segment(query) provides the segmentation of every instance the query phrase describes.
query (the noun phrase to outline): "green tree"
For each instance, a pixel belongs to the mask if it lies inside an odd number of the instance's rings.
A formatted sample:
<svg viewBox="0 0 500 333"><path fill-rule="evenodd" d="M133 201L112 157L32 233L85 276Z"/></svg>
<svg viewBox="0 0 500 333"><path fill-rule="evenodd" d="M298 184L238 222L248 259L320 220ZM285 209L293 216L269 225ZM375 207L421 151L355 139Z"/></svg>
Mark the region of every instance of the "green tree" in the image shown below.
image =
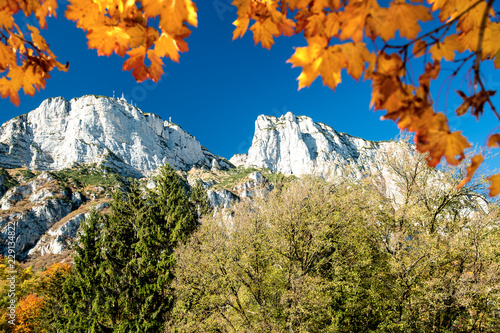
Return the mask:
<svg viewBox="0 0 500 333"><path fill-rule="evenodd" d="M495 202L488 203L480 193L486 189L485 181L477 178L460 188L455 187L464 176L456 171L438 171L428 167L423 156L410 152L404 143L393 143L394 150L386 152L382 166L385 177L375 175L358 181L347 177L335 183L312 178L301 178L285 185L265 198L237 204L231 212L220 212L213 217L207 216L199 229L186 244L179 248L174 286L177 298L172 319L166 323L166 331L195 332L204 331L237 332L495 332L500 324L497 312L500 296L498 207Z"/></svg>
<svg viewBox="0 0 500 333"><path fill-rule="evenodd" d="M156 178L157 185L154 189L146 190L134 185L127 194L116 192L113 196L109 214L103 215L94 212L85 222L76 249L74 272L64 285L64 292L66 299L65 310L68 317L61 330L67 332L159 332L173 304L173 292L171 286L175 264L174 249L180 242L184 242L198 226L196 205L191 201L179 177L172 168L166 166L161 168Z"/></svg>

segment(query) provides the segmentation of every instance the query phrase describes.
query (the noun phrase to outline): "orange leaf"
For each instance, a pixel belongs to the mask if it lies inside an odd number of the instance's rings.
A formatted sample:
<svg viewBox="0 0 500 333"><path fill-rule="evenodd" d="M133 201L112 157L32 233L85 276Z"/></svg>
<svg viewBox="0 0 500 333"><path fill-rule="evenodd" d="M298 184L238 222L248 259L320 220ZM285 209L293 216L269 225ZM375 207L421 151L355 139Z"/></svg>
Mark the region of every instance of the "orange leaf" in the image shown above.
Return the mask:
<svg viewBox="0 0 500 333"><path fill-rule="evenodd" d="M263 47L269 50L274 43L274 39L273 36L279 36L280 33L275 23L269 18L262 22L258 21L253 24L250 29L253 33L253 37L255 44L261 43Z"/></svg>
<svg viewBox="0 0 500 333"><path fill-rule="evenodd" d="M399 31L400 36L410 39L410 40L416 38L421 29L418 21L424 22L433 19L428 8L422 5L415 5L397 2L392 2L389 7L385 21L379 32L381 37L386 41L395 37L396 31Z"/></svg>
<svg viewBox="0 0 500 333"><path fill-rule="evenodd" d="M434 167L439 164L443 156L446 158L448 163L452 165L457 165L465 157L464 152L465 149L470 148L470 145L460 131L450 132L449 129L446 116L441 112L422 122L416 136L417 150L423 153L428 152L429 156L427 157L428 165Z"/></svg>
<svg viewBox="0 0 500 333"><path fill-rule="evenodd" d="M487 178L491 183L490 187L489 188L490 192L489 194L491 197L496 196L499 194L500 194L500 174L496 174Z"/></svg>
<svg viewBox="0 0 500 333"><path fill-rule="evenodd" d="M147 55L148 53L148 59L150 60L151 64L149 68L148 69L148 77L157 83L160 79L162 74L164 73L163 68L163 61L156 54L154 50L148 50Z"/></svg>
<svg viewBox="0 0 500 333"><path fill-rule="evenodd" d="M434 60L439 61L443 58L448 61L452 61L454 59L456 51L460 53L465 51L465 47L456 34L446 36L442 43L437 43L431 46L429 50Z"/></svg>
<svg viewBox="0 0 500 333"><path fill-rule="evenodd" d="M413 49L413 53L415 57L419 57L425 54L427 46L427 44L426 42L422 40L419 40L414 44Z"/></svg>
<svg viewBox="0 0 500 333"><path fill-rule="evenodd" d="M145 46L140 46L130 50L126 53L131 57L125 61L123 65L123 70L132 70L132 74L136 80L136 81L141 82L148 78L148 73L146 65L144 63L146 52Z"/></svg>
<svg viewBox="0 0 500 333"><path fill-rule="evenodd" d="M244 18L239 18L233 22L233 25L237 27L236 28L233 32L233 40L237 39L239 37L244 37L242 36L246 33L250 21L248 17L242 17Z"/></svg>
<svg viewBox="0 0 500 333"><path fill-rule="evenodd" d="M487 146L491 148L500 147L500 134L492 134L489 138L487 144Z"/></svg>
<svg viewBox="0 0 500 333"><path fill-rule="evenodd" d="M457 187L458 189L464 186L465 184L471 180L474 174L478 168L482 163L484 161L484 157L480 154L476 154L471 160L471 164L467 169L467 174L466 178L463 179Z"/></svg>
<svg viewBox="0 0 500 333"><path fill-rule="evenodd" d="M155 46L154 50L155 50L157 56L162 57L167 56L174 61L177 62L179 61L179 54L177 46L175 41L172 37L165 33L162 33L159 39L155 42Z"/></svg>

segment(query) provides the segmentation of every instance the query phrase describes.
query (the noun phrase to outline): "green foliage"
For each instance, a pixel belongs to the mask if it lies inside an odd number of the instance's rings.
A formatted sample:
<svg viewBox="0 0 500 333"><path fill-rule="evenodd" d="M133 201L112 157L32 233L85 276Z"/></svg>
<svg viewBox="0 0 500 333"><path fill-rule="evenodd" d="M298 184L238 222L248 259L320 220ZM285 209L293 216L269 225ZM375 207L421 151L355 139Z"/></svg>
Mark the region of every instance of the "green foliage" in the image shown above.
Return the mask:
<svg viewBox="0 0 500 333"><path fill-rule="evenodd" d="M104 166L97 166L94 164L89 165L84 165L58 171L52 171L51 175L65 185L69 185L72 183L79 187L83 187L87 185L112 187L119 185L128 184L128 180L112 169Z"/></svg>
<svg viewBox="0 0 500 333"><path fill-rule="evenodd" d="M30 170L26 170L22 169L17 172L15 176L22 179L23 181L27 181L35 177L37 175Z"/></svg>
<svg viewBox="0 0 500 333"><path fill-rule="evenodd" d="M19 185L18 181L14 178L2 167L0 167L0 176L3 176L4 178L4 182L3 186L7 189L9 189L15 186Z"/></svg>
<svg viewBox="0 0 500 333"><path fill-rule="evenodd" d="M266 168L256 168L252 167L246 168L239 167L239 168L230 169L225 174L224 172L222 180L214 186L214 189L225 189L233 187L238 184L244 181L251 173L256 172L260 172L267 181L274 185L279 185L290 181L297 178L292 175L285 175L279 172L275 173L270 170Z"/></svg>
<svg viewBox="0 0 500 333"><path fill-rule="evenodd" d="M478 194L485 184L477 181L458 189L459 177L454 173L439 173L428 168L422 157L395 151L387 154L385 162L394 175L391 184L376 176L359 181L345 180L334 185L314 178L304 178L287 183L266 198L237 204L232 215L222 212L207 218L187 244L178 249L176 277L174 284L177 299L172 318L166 324L166 331L191 332L496 332L500 326L497 310L500 299L500 244L499 207L488 203ZM388 189L392 189L396 195L388 195Z"/></svg>
<svg viewBox="0 0 500 333"><path fill-rule="evenodd" d="M64 284L65 318L60 325L60 330L70 332L160 332L165 317L171 310L173 303L173 293L170 286L175 265L174 249L178 244L186 241L188 237L197 227L197 205L199 198L190 200L180 179L172 168L167 166L162 168L156 179L157 185L153 190L144 190L132 185L129 193L114 192L110 208L111 212L106 216L94 212L83 225L79 245L75 246L76 255L73 275Z"/></svg>

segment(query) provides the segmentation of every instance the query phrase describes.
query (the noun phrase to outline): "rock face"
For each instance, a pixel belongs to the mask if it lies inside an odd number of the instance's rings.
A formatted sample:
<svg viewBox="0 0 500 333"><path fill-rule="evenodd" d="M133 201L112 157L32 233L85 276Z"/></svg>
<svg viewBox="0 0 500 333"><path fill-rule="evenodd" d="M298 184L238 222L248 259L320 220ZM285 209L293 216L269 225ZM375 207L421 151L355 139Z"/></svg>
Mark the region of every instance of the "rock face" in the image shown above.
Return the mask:
<svg viewBox="0 0 500 333"><path fill-rule="evenodd" d="M0 254L7 255L7 243L9 240L9 233L13 230L8 226L15 226L15 243L16 255L18 259L22 259L27 255L27 251L46 233L49 228L64 217L71 212L73 204L67 191L61 191L57 188L53 187L53 179L42 173L39 177L23 186L17 186L8 190L0 201L2 205L2 213L0 216ZM15 212L8 211L11 207L15 207Z"/></svg>
<svg viewBox="0 0 500 333"><path fill-rule="evenodd" d="M341 176L348 172L352 173L357 177L361 177L365 172L380 170L381 166L378 159L378 152L393 148L396 142L376 142L354 137L344 133L339 133L329 126L322 123L315 123L311 118L303 116L296 116L290 112L279 118L261 115L256 120L253 140L247 156L240 154L233 156L230 161L235 165L243 165L247 167L264 167L276 172L298 175L311 174L329 179L336 176Z"/></svg>
<svg viewBox="0 0 500 333"><path fill-rule="evenodd" d="M0 127L0 166L7 168L15 168L25 166L32 169L45 170L58 170L78 164L96 163L113 167L123 175L138 177L146 175L167 162L176 169L187 170L194 166L218 167L224 169L232 166L224 159L216 156L200 145L196 139L178 126L168 121L164 121L157 115L144 113L124 100L105 97L85 96L68 101L61 97L45 100L37 109L8 121Z"/></svg>
<svg viewBox="0 0 500 333"><path fill-rule="evenodd" d="M41 237L33 248L28 252L28 256L36 256L40 255L42 256L50 254L59 254L68 249L71 241L75 239L77 236L80 225L91 213L80 213L70 218L59 226L55 225L51 228ZM100 210L110 206L105 202L94 206L93 209Z"/></svg>

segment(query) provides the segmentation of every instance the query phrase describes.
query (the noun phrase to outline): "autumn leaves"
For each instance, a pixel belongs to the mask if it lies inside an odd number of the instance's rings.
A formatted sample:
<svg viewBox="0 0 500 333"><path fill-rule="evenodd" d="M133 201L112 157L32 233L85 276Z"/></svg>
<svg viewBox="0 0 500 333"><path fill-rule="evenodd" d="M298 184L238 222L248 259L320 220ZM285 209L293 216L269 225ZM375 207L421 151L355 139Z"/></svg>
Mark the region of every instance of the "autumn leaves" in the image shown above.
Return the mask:
<svg viewBox="0 0 500 333"><path fill-rule="evenodd" d="M87 32L89 48L97 49L99 54L109 56L114 52L121 56L130 56L123 64L123 70L132 70L132 74L138 82L148 79L158 81L163 73L163 62L162 58L167 57L174 61L179 62L179 52L184 52L189 49L184 39L189 36L191 32L187 25L197 26L197 10L192 0L144 0L140 2L133 1L109 0L90 1L86 0L71 0L66 13L67 18L76 22L77 26ZM146 58L150 63L149 67L145 64ZM158 20L157 28L152 22Z"/></svg>
<svg viewBox="0 0 500 333"><path fill-rule="evenodd" d="M146 0L141 2L116 0L71 0L65 15L69 19L76 22L76 26L87 32L88 44L89 48L97 50L98 54L108 56L114 53L128 57L123 66L123 70L132 70L132 74L137 81L148 79L158 81L163 73L163 58L167 57L174 61L179 61L179 52L184 52L189 49L184 39L191 33L187 25L197 26L197 16L195 4L190 0ZM16 106L20 103L19 92L22 88L25 94L34 95L36 90L44 89L49 74L55 67L65 72L69 66L59 63L37 28L27 24L27 32L15 23L14 16L21 11L28 17L34 15L42 28L46 28L46 17L56 15L57 0L0 0L0 71L4 72L0 80L0 94L2 98L9 97ZM144 63L149 60L149 67Z"/></svg>
<svg viewBox="0 0 500 333"><path fill-rule="evenodd" d="M3 75L0 79L0 96L4 98L9 97L12 103L19 106L20 100L18 92L22 88L27 95L34 95L35 91L45 88L46 79L50 77L50 71L56 68L63 71L67 70L67 65L60 64L35 26L27 25L28 32L24 31L14 22L14 16L21 11L27 16L34 15L42 29L46 27L46 16L56 16L57 0L1 0L0 5L0 71Z"/></svg>
<svg viewBox="0 0 500 333"><path fill-rule="evenodd" d="M469 95L459 91L464 103L455 111L459 117L469 111L477 118L481 116L484 106L487 102L496 113L490 98L495 92L487 90L481 80L480 67L481 61L494 58L496 67L500 67L499 57L500 47L493 37L499 35L500 24L491 8L493 0L428 0L429 5L417 4L396 0L383 7L375 0L342 1L334 0L235 0L234 4L238 7L238 19L234 22L236 26L234 38L242 36L248 28L249 20L256 21L249 29L255 31L255 25L272 27L267 34L260 33L253 35L255 42L261 42L264 47L270 48L274 37L284 34L283 26L293 29L295 34L303 33L307 41L307 47L298 47L288 62L295 67L302 67L302 72L298 78L299 88L308 87L320 76L325 84L334 90L341 81L341 72L345 69L350 76L357 80L362 77L372 81L372 94L371 105L376 110L384 110L388 113L382 118L394 120L400 129L414 132L417 149L426 154L429 166L437 166L444 156L449 164L458 165L464 158L464 150L471 146L460 131L450 131L447 116L437 110L430 95L430 82L439 77L442 59L455 65L454 77L464 66L470 66L474 72L474 86ZM407 75L407 68L410 59L424 56L427 63L417 82ZM477 155L472 160L467 177L461 185L470 180L484 159L482 155ZM500 175L491 177L490 195L500 194ZM431 31L421 34L421 23L433 20L432 12L438 19ZM497 140L488 146L499 145ZM370 50L364 42L371 42Z"/></svg>
<svg viewBox="0 0 500 333"><path fill-rule="evenodd" d="M251 30L255 44L261 43L264 48L271 49L276 37L303 34L308 46L297 47L288 62L303 69L299 77L299 89L309 86L320 76L324 84L333 89L343 80L341 74L344 70L355 79L365 78L372 81L372 108L388 112L383 118L395 121L400 128L416 133L417 150L427 154L428 165L435 166L444 158L454 166L464 159L464 150L471 146L462 133L450 131L447 117L434 105L430 93L430 82L440 76L441 62L445 61L453 68L451 78L463 70L470 69L473 83L467 92L458 91L464 103L456 109L458 117L469 112L477 118L481 116L486 104L500 118L490 98L495 93L485 86L481 73L481 63L492 59L496 67L500 67L500 46L497 41L500 34L499 16L492 9L493 0L427 0L427 5L417 1L394 0L383 6L376 0L343 1L339 0L232 0L237 9L233 39L241 37ZM185 40L191 33L190 26L197 27L197 9L192 0L71 0L65 15L87 33L89 48L96 49L99 55L117 54L128 57L123 64L123 70L130 70L137 81L148 79L158 81L163 73L164 57L179 62L179 53L189 50ZM37 18L42 28L46 26L45 17L55 15L57 0L0 0L0 71L5 72L0 79L0 95L19 105L19 89L32 96L37 89L43 89L51 69L67 70L66 66L59 63L36 28L28 26L29 33L23 34L12 17L20 11ZM424 66L418 79L409 77L407 69L410 59L424 58ZM490 195L500 194L500 174L491 178ZM484 158L480 154L472 159L467 180L471 177ZM496 134L489 134L488 147L499 146ZM429 31L422 31L422 22L434 21Z"/></svg>

